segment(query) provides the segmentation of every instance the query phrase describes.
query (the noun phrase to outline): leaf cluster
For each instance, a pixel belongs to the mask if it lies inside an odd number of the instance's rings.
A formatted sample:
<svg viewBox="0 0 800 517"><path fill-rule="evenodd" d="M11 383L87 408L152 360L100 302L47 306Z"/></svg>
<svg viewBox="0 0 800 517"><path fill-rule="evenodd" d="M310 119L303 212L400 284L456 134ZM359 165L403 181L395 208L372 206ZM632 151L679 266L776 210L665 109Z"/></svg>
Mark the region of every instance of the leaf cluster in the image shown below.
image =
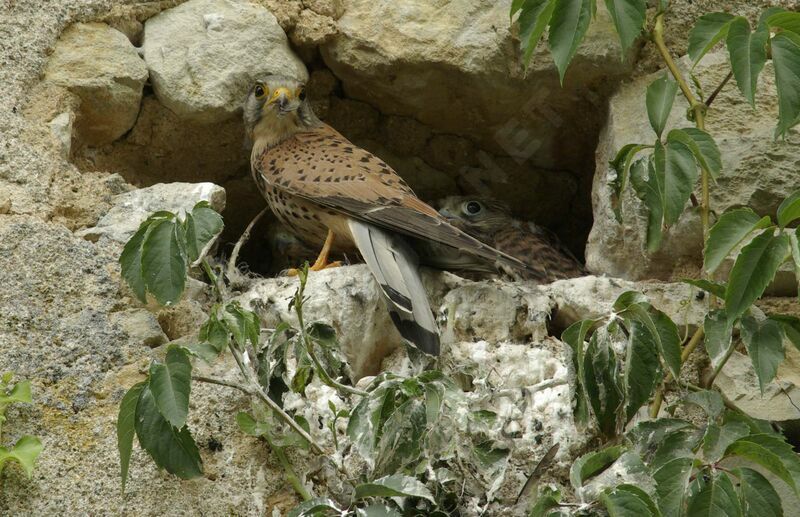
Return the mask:
<svg viewBox="0 0 800 517"><path fill-rule="evenodd" d="M7 447L0 445L0 474L6 465L12 462L18 464L30 479L32 475L36 460L42 451L43 446L39 438L29 435L24 435L19 438L14 445ZM26 380L13 382L14 376L10 371L0 376L0 431L7 419L5 412L12 403L32 404L32 399L30 382Z"/></svg>

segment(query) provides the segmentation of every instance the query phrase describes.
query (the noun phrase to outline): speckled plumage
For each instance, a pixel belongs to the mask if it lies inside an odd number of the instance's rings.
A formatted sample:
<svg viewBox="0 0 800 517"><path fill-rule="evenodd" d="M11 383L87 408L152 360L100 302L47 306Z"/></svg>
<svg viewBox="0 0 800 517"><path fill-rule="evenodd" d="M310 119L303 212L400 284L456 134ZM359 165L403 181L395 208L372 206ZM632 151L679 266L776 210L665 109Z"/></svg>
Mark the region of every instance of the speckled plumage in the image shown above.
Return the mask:
<svg viewBox="0 0 800 517"><path fill-rule="evenodd" d="M525 264L486 245L452 225L433 208L420 200L400 176L379 158L353 144L335 130L316 118L302 92L303 85L285 77L270 76L253 87L244 108L246 128L254 144L250 161L254 179L276 216L294 233L310 245L333 237L333 249L340 251L359 251L383 290L393 321L404 337L428 353L439 354L438 332L418 272L418 258L411 241L429 241L459 250L490 264L499 263L509 268L527 268Z"/></svg>
<svg viewBox="0 0 800 517"><path fill-rule="evenodd" d="M585 269L569 250L564 246L556 236L546 229L531 222L514 219L507 206L495 200L485 198L452 196L439 202L440 212L454 225L487 244L526 263L530 267L525 270L505 268L501 263L497 267L513 278L536 281L542 283L585 275ZM480 207L475 214L471 212Z"/></svg>

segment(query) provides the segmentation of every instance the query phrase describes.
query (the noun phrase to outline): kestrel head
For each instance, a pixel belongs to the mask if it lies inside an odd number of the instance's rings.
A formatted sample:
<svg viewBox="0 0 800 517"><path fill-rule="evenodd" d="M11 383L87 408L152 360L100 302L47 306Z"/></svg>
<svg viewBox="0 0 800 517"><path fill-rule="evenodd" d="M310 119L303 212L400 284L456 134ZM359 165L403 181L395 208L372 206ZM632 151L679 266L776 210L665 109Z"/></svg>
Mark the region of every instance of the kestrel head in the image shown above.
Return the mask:
<svg viewBox="0 0 800 517"><path fill-rule="evenodd" d="M486 198L451 196L439 202L439 212L455 226L471 234L485 234L490 235L510 224L512 219L510 211L507 206L500 202L492 199Z"/></svg>
<svg viewBox="0 0 800 517"><path fill-rule="evenodd" d="M244 118L245 128L249 137L255 142L263 140L270 144L276 143L297 133L305 130L319 123L319 122L306 98L305 85L296 79L278 75L270 75L254 83L244 104Z"/></svg>

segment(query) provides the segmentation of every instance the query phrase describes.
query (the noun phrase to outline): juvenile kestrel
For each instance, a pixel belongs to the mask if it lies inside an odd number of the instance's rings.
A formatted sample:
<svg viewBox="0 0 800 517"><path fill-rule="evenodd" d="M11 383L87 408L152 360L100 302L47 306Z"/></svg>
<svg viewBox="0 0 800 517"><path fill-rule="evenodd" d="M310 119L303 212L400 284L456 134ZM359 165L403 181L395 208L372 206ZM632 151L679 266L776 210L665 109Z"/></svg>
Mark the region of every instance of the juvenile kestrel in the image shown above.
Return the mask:
<svg viewBox="0 0 800 517"><path fill-rule="evenodd" d="M325 242L317 260L311 269L316 271L327 267L330 250L345 252L358 250L383 291L392 320L404 338L425 352L434 355L439 354L439 334L418 272L419 258L412 246L413 240L426 240L451 247L479 258L491 264L500 263L509 268L528 268L524 263L492 248L451 225L436 210L420 200L398 174L379 158L353 144L315 116L306 98L303 83L281 76L269 76L252 87L244 106L245 129L254 143L251 158L251 168L255 181L275 215L297 236L308 243Z"/></svg>
<svg viewBox="0 0 800 517"><path fill-rule="evenodd" d="M498 263L496 267L514 278L547 283L561 279L578 277L586 274L584 267L553 233L531 222L521 221L513 218L507 206L493 199L483 198L452 196L440 201L440 213L448 219L450 223L481 241L504 253L514 257L526 263L530 268L523 270L516 268L510 270L503 264ZM483 264L469 264L468 258L462 257L463 262L462 267L466 270L479 270Z"/></svg>

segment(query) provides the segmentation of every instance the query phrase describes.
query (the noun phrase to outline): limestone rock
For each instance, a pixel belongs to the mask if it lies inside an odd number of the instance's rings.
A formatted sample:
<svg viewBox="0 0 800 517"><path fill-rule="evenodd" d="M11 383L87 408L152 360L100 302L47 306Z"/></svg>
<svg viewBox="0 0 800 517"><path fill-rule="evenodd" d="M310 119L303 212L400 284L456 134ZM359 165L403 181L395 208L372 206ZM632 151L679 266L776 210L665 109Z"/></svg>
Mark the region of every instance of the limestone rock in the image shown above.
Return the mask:
<svg viewBox="0 0 800 517"><path fill-rule="evenodd" d="M132 341L137 342L144 346L154 348L167 342L168 339L155 316L151 312L141 309L129 309L119 312L115 312L110 315L110 320L121 326L128 335Z"/></svg>
<svg viewBox="0 0 800 517"><path fill-rule="evenodd" d="M133 46L124 34L102 23L78 23L66 30L57 43L45 71L45 80L67 88L80 97L81 101L76 123L79 138L88 145L99 146L116 140L132 127L138 114L144 84L148 76L147 69Z"/></svg>
<svg viewBox="0 0 800 517"><path fill-rule="evenodd" d="M661 250L651 255L645 251L646 218L641 201L628 191L623 198L623 224L617 224L610 206L609 181L612 175L608 163L622 146L628 143L652 143L655 139L646 115L645 94L647 85L664 72L659 72L628 83L611 99L608 122L601 136L596 158L597 168L593 189L594 224L586 248L587 266L591 271L634 280L648 278L668 279L681 276L695 276L701 265L702 240L698 212L693 209L688 210L667 234ZM757 111L752 110L732 80L722 90L709 111L706 122L707 130L716 140L722 154L723 170L711 191L711 207L717 214L736 206L750 206L761 215L774 216L779 203L798 187L796 176L796 148L800 140L796 132L783 141L774 141L774 130L777 120L777 99L771 61L761 73L757 95ZM706 56L693 72L701 81L706 92L712 91L730 70L726 51L722 50ZM687 103L678 94L667 128L693 126L685 118ZM686 70L690 64L686 57L680 63Z"/></svg>
<svg viewBox="0 0 800 517"><path fill-rule="evenodd" d="M162 103L181 117L207 123L219 122L233 117L239 109L253 81L268 74L281 74L304 80L308 77L305 67L289 48L286 36L275 18L267 9L254 4L229 0L191 0L148 19L145 25L143 51L156 96Z"/></svg>
<svg viewBox="0 0 800 517"><path fill-rule="evenodd" d="M608 13L599 5L597 19L593 22L562 88L548 53L542 48L527 73L521 66L515 27L510 27L508 14L511 1L467 0L439 3L422 0L377 4L370 0L344 0L344 13L338 21L338 34L320 48L325 62L342 82L348 96L368 102L386 113L414 116L420 121L442 131L477 137L498 151L528 159L534 155L537 165L577 170L584 153L569 121L580 120L583 128L591 132L588 114L599 110L604 94L627 70Z"/></svg>
<svg viewBox="0 0 800 517"><path fill-rule="evenodd" d="M171 183L167 184L157 184L150 187L135 190L115 196L112 207L100 220L95 227L79 231L78 235L88 240L96 241L102 236L124 244L136 231L141 223L154 212L164 210L176 213L180 211L190 211L195 204L201 201L208 201L216 211L221 212L225 206L225 189L212 183Z"/></svg>

